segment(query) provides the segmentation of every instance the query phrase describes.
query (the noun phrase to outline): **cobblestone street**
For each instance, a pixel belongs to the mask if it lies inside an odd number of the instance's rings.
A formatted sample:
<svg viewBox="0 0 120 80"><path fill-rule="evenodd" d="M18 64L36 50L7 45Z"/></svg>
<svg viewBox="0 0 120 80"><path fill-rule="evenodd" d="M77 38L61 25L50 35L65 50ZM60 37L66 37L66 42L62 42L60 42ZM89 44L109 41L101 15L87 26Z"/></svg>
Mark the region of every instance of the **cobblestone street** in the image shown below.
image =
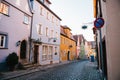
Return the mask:
<svg viewBox="0 0 120 80"><path fill-rule="evenodd" d="M48 69L44 69L34 73L26 75L12 79L10 80L101 80L101 78L99 72L96 68L97 67L95 63L88 61L77 61L79 62L75 62L67 64L62 65Z"/></svg>

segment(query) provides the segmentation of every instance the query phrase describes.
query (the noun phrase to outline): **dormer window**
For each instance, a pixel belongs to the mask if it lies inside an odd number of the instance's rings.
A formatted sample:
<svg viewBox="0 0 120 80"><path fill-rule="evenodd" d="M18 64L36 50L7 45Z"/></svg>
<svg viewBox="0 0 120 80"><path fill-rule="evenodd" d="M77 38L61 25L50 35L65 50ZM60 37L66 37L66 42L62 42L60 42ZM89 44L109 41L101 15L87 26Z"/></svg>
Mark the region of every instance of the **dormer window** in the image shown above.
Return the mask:
<svg viewBox="0 0 120 80"><path fill-rule="evenodd" d="M44 3L44 0L40 0L40 1Z"/></svg>

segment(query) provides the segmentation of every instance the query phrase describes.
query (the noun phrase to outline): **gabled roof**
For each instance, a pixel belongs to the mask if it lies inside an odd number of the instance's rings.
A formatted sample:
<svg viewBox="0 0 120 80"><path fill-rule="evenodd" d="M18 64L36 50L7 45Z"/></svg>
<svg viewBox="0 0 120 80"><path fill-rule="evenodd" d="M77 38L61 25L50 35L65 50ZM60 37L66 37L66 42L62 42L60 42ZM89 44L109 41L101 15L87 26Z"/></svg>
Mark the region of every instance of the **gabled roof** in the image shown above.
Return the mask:
<svg viewBox="0 0 120 80"><path fill-rule="evenodd" d="M39 0L36 0L49 11L61 21L62 19L57 16L52 10L45 5ZM48 1L50 0L46 0Z"/></svg>
<svg viewBox="0 0 120 80"><path fill-rule="evenodd" d="M71 35L69 38L65 32L64 29L70 29L71 30L69 27L66 26L63 26L61 24L60 33L62 35L72 40L75 41L75 39L73 38L73 35ZM71 34L72 34L72 33Z"/></svg>
<svg viewBox="0 0 120 80"><path fill-rule="evenodd" d="M71 32L71 30L68 26L64 25L60 27L63 27L65 29L69 29Z"/></svg>
<svg viewBox="0 0 120 80"><path fill-rule="evenodd" d="M79 39L80 43L82 39L84 39L83 35L81 34L77 35L73 35L73 38L77 41L79 37Z"/></svg>
<svg viewBox="0 0 120 80"><path fill-rule="evenodd" d="M77 35L73 35L73 37L77 43L78 39L79 39L79 43L80 45L83 39L83 41L84 45L85 43L85 39L83 35L81 34Z"/></svg>

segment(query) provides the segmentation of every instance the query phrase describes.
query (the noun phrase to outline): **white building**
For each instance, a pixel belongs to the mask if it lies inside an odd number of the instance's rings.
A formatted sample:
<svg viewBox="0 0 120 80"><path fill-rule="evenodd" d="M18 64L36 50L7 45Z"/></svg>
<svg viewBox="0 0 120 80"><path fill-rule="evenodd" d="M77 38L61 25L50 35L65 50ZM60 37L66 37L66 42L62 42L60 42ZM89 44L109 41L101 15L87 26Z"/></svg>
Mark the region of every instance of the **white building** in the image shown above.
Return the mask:
<svg viewBox="0 0 120 80"><path fill-rule="evenodd" d="M19 57L19 61L26 61L26 63L29 59L29 39L30 35L31 19L31 15L32 17L29 7L28 0L2 0L0 3L0 64L1 64L0 66L1 68L4 63L6 58L10 53L15 52L16 52Z"/></svg>
<svg viewBox="0 0 120 80"><path fill-rule="evenodd" d="M34 12L33 17L32 34L31 39L33 43L32 42L31 51L31 61L35 62L33 63L39 63L37 64L43 65L53 63L58 63L59 61L59 54L60 38L60 22L61 20L49 7L51 3L49 0L31 0L31 6L33 9L33 14Z"/></svg>

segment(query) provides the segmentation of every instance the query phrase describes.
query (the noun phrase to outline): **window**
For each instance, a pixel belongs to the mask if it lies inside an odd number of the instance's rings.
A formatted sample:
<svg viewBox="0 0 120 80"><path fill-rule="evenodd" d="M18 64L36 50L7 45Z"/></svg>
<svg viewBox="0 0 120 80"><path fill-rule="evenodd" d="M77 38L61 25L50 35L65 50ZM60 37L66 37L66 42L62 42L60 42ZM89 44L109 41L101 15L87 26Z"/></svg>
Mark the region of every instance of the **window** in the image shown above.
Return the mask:
<svg viewBox="0 0 120 80"><path fill-rule="evenodd" d="M46 36L48 36L48 28L46 28Z"/></svg>
<svg viewBox="0 0 120 80"><path fill-rule="evenodd" d="M52 23L54 23L54 17L52 15Z"/></svg>
<svg viewBox="0 0 120 80"><path fill-rule="evenodd" d="M58 20L56 18L56 24L58 27Z"/></svg>
<svg viewBox="0 0 120 80"><path fill-rule="evenodd" d="M47 11L47 18L49 21L49 13Z"/></svg>
<svg viewBox="0 0 120 80"><path fill-rule="evenodd" d="M42 60L47 60L48 47L44 45L42 49L43 50L42 55Z"/></svg>
<svg viewBox="0 0 120 80"><path fill-rule="evenodd" d="M0 13L2 13L8 15L8 10L9 6L4 3L1 2L0 5Z"/></svg>
<svg viewBox="0 0 120 80"><path fill-rule="evenodd" d="M66 41L64 37L64 44L66 44Z"/></svg>
<svg viewBox="0 0 120 80"><path fill-rule="evenodd" d="M40 5L40 15L43 15L43 9Z"/></svg>
<svg viewBox="0 0 120 80"><path fill-rule="evenodd" d="M52 59L53 47L51 46L49 46L49 51L48 58L49 60Z"/></svg>
<svg viewBox="0 0 120 80"><path fill-rule="evenodd" d="M55 47L55 55L57 55L57 47Z"/></svg>
<svg viewBox="0 0 120 80"><path fill-rule="evenodd" d="M39 24L38 33L41 34L42 34L42 26L43 25Z"/></svg>
<svg viewBox="0 0 120 80"><path fill-rule="evenodd" d="M24 22L25 24L29 24L29 18L25 13L24 18Z"/></svg>
<svg viewBox="0 0 120 80"><path fill-rule="evenodd" d="M53 30L51 30L51 38L53 38Z"/></svg>
<svg viewBox="0 0 120 80"><path fill-rule="evenodd" d="M1 35L0 33L0 48L7 48L7 36L5 35Z"/></svg>
<svg viewBox="0 0 120 80"><path fill-rule="evenodd" d="M58 33L56 31L56 37L58 40Z"/></svg>

